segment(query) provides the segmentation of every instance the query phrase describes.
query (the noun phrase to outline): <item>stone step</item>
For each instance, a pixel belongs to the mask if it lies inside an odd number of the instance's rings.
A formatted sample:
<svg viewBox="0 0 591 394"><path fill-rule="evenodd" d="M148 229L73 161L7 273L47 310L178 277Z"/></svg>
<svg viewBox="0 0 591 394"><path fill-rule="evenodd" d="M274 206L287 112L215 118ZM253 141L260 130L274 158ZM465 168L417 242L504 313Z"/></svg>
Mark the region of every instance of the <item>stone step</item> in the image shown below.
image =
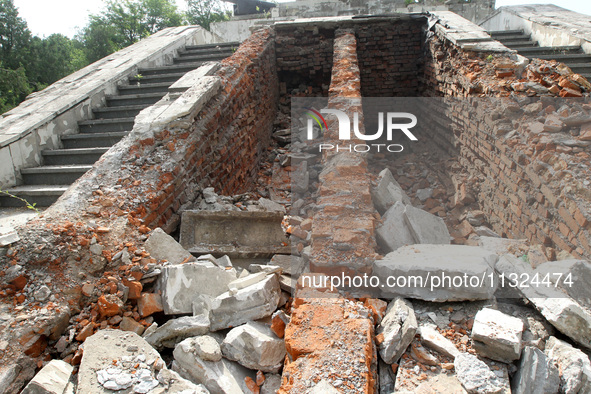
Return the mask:
<svg viewBox="0 0 591 394"><path fill-rule="evenodd" d="M165 74L159 75L161 74L147 75L143 75L139 78L135 77L129 78L129 85L139 83L162 83L166 82L173 83L182 77L185 73L183 72L178 72L176 73Z"/></svg>
<svg viewBox="0 0 591 394"><path fill-rule="evenodd" d="M501 41L505 46L512 49L516 49L516 47L535 48L537 48L537 42L529 40L526 40L522 41L511 41L505 42Z"/></svg>
<svg viewBox="0 0 591 394"><path fill-rule="evenodd" d="M222 47L216 48L202 49L182 50L178 52L179 57L180 56L204 55L215 54L224 54L228 56L234 53L238 46L232 47Z"/></svg>
<svg viewBox="0 0 591 394"><path fill-rule="evenodd" d="M493 31L488 33L493 37L501 37L509 35L509 36L516 35L520 35L524 34L523 30L506 30L502 31Z"/></svg>
<svg viewBox="0 0 591 394"><path fill-rule="evenodd" d="M74 182L85 173L92 168L92 165L58 165L56 166L44 166L32 168L22 169L21 172L24 184L29 185L59 185L70 184Z"/></svg>
<svg viewBox="0 0 591 394"><path fill-rule="evenodd" d="M190 45L185 47L185 51L197 50L202 49L210 49L218 47L222 48L226 48L237 47L240 45L240 42L226 42L224 43L203 44L201 45Z"/></svg>
<svg viewBox="0 0 591 394"><path fill-rule="evenodd" d="M591 55L583 53L581 54L552 54L536 56L538 58L548 60L555 60L566 63L580 63L591 62Z"/></svg>
<svg viewBox="0 0 591 394"><path fill-rule="evenodd" d="M109 133L100 133L78 134L63 136L60 138L65 149L87 148L100 147L109 147L115 144L128 134L127 132L113 132Z"/></svg>
<svg viewBox="0 0 591 394"><path fill-rule="evenodd" d="M494 38L504 43L506 42L517 41L527 41L531 40L529 35L521 34L517 34L515 35L508 35L493 37Z"/></svg>
<svg viewBox="0 0 591 394"><path fill-rule="evenodd" d="M78 122L79 132L82 133L98 133L107 132L130 131L133 129L135 118L131 117L131 118L100 119L89 120Z"/></svg>
<svg viewBox="0 0 591 394"><path fill-rule="evenodd" d="M65 165L88 164L94 164L102 155L108 151L109 147L103 147L99 148L86 148L64 149L46 150L42 151L45 165Z"/></svg>
<svg viewBox="0 0 591 394"><path fill-rule="evenodd" d="M154 104L160 100L166 93L147 93L145 94L126 95L120 96L107 96L107 105L110 107L132 106L139 105L150 105Z"/></svg>
<svg viewBox="0 0 591 394"><path fill-rule="evenodd" d="M581 74L587 74L591 73L591 64L589 63L565 63L573 72Z"/></svg>
<svg viewBox="0 0 591 394"><path fill-rule="evenodd" d="M174 59L174 63L176 64L193 63L198 62L215 61L222 60L226 58L232 54L226 54L222 53L220 54L196 55L189 55L178 57Z"/></svg>
<svg viewBox="0 0 591 394"><path fill-rule="evenodd" d="M148 107L150 105L135 105L133 106L109 107L105 107L94 109L93 112L96 119L108 119L127 118L131 118L136 116L142 110Z"/></svg>
<svg viewBox="0 0 591 394"><path fill-rule="evenodd" d="M163 75L183 73L183 74L193 70L201 66L205 62L195 62L197 63L176 64L165 66L146 69L142 69L138 70L138 73L144 76L155 75Z"/></svg>
<svg viewBox="0 0 591 394"><path fill-rule="evenodd" d="M29 203L39 207L47 207L54 203L67 189L70 185L22 185L7 190L7 192L24 199ZM0 194L0 206L5 207L22 207L26 206L24 202L18 199L2 194Z"/></svg>
<svg viewBox="0 0 591 394"><path fill-rule="evenodd" d="M557 46L555 47L512 47L512 49L517 50L520 54L524 55L542 54L559 53L575 53L573 54L581 53L581 46Z"/></svg>
<svg viewBox="0 0 591 394"><path fill-rule="evenodd" d="M145 83L139 82L139 83L127 85L123 85L118 87L119 95L133 95L151 93L167 93L169 86L173 84L171 82L149 83Z"/></svg>

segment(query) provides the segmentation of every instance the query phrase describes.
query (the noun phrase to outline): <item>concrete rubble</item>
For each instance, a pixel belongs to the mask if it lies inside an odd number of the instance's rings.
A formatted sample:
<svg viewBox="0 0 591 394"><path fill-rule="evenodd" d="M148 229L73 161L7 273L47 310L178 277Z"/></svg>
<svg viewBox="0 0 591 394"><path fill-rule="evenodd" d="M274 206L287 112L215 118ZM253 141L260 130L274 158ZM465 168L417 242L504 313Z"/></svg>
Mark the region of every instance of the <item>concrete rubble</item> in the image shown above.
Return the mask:
<svg viewBox="0 0 591 394"><path fill-rule="evenodd" d="M513 379L513 393L518 394L532 394L536 393L549 394L559 392L560 381L558 369L552 361L539 349L527 346L523 350L521 360L518 371Z"/></svg>
<svg viewBox="0 0 591 394"><path fill-rule="evenodd" d="M64 392L70 380L72 374L73 368L71 365L61 360L52 360L39 371L23 390L22 393L27 394L60 394Z"/></svg>
<svg viewBox="0 0 591 394"><path fill-rule="evenodd" d="M404 352L414 337L418 328L417 323L412 306L409 302L401 298L397 298L389 304L385 315L376 331L376 339L379 351L381 357L386 363L391 364L397 362Z"/></svg>
<svg viewBox="0 0 591 394"><path fill-rule="evenodd" d="M499 370L493 370L484 362L473 355L462 353L457 356L454 361L454 366L456 375L462 386L468 393L491 393L504 393L508 394L511 392L510 387L509 380L506 368L502 368Z"/></svg>
<svg viewBox="0 0 591 394"><path fill-rule="evenodd" d="M277 373L282 366L286 354L284 341L276 337L268 325L257 322L249 322L244 325L232 328L225 338L221 346L222 352L225 357L238 363L250 369L266 372Z"/></svg>
<svg viewBox="0 0 591 394"><path fill-rule="evenodd" d="M550 337L546 343L545 352L546 357L551 361L557 365L560 376L560 387L562 392L567 393L583 393L591 391L591 364L587 354L567 343L555 337Z"/></svg>
<svg viewBox="0 0 591 394"><path fill-rule="evenodd" d="M522 334L524 329L524 325L521 319L507 315L499 311L488 308L484 308L476 314L472 331L472 337L474 348L483 356L494 360L509 363L520 358L522 345Z"/></svg>

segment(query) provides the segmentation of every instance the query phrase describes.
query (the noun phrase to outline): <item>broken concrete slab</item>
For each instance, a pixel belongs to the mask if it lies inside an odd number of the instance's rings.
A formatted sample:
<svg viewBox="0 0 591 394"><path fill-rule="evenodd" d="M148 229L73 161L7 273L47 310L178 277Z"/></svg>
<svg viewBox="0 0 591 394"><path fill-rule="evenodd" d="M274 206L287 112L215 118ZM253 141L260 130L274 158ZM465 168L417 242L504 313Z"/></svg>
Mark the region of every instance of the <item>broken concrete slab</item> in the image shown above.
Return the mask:
<svg viewBox="0 0 591 394"><path fill-rule="evenodd" d="M62 394L66 388L70 379L73 369L71 365L61 360L52 360L44 366L26 386L21 393L24 394Z"/></svg>
<svg viewBox="0 0 591 394"><path fill-rule="evenodd" d="M177 343L187 338L205 334L209 332L209 320L207 316L203 315L196 316L187 316L168 320L166 323L145 335L144 338L150 345L157 349L164 348L162 347L174 348Z"/></svg>
<svg viewBox="0 0 591 394"><path fill-rule="evenodd" d="M551 394L559 392L560 379L558 370L553 362L540 350L534 347L526 346L523 350L519 368L513 379L513 394Z"/></svg>
<svg viewBox="0 0 591 394"><path fill-rule="evenodd" d="M461 353L454 359L454 366L456 375L462 386L469 394L498 393L511 393L510 388L509 380L506 368L502 371L496 371L492 369L484 362L477 357L467 353Z"/></svg>
<svg viewBox="0 0 591 394"><path fill-rule="evenodd" d="M480 247L484 249L495 253L501 255L509 253L521 255L519 252L521 250L525 251L525 250L529 249L529 242L525 239L512 239L502 238L491 236L480 236L479 243Z"/></svg>
<svg viewBox="0 0 591 394"><path fill-rule="evenodd" d="M416 243L406 223L404 214L406 207L404 204L398 201L386 211L382 219L382 225L376 229L376 241L383 251L388 252L392 252L405 245L411 245Z"/></svg>
<svg viewBox="0 0 591 394"><path fill-rule="evenodd" d="M536 268L535 273L538 273L541 279L549 278L550 282L563 290L573 299L586 308L591 308L591 286L588 284L591 283L591 263L585 260L569 259L567 260L555 261L543 263Z"/></svg>
<svg viewBox="0 0 591 394"><path fill-rule="evenodd" d="M185 211L182 216L180 240L182 246L192 253L201 254L227 255L231 257L246 258L271 257L275 254L291 254L289 242L281 226L284 215L280 212L252 211Z"/></svg>
<svg viewBox="0 0 591 394"><path fill-rule="evenodd" d="M211 300L211 309L209 313L210 325L210 330L215 331L226 328L238 326L252 320L256 320L264 317L271 316L276 309L280 300L281 292L279 281L276 274L272 274L262 281L247 287L239 290L234 294L227 292Z"/></svg>
<svg viewBox="0 0 591 394"><path fill-rule="evenodd" d="M213 336L206 335L195 337L195 341L193 342L196 353L202 360L207 361L220 361L222 357L222 352L219 344Z"/></svg>
<svg viewBox="0 0 591 394"><path fill-rule="evenodd" d="M586 393L591 392L591 363L588 356L583 352L567 343L554 337L550 337L546 343L545 349L545 353L548 358L558 366L560 376L561 388L562 392L567 393Z"/></svg>
<svg viewBox="0 0 591 394"><path fill-rule="evenodd" d="M160 228L154 229L144 245L147 252L150 253L151 257L161 260L165 260L173 264L180 264L187 261L194 261L195 257L184 248L172 237L165 232Z"/></svg>
<svg viewBox="0 0 591 394"><path fill-rule="evenodd" d="M274 335L269 326L259 322L249 322L241 326L233 328L227 335L221 346L224 357L237 362L242 365L250 369L266 372L277 373L282 368L286 353L285 345L283 340Z"/></svg>
<svg viewBox="0 0 591 394"><path fill-rule="evenodd" d="M380 214L384 214L387 210L397 202L401 202L403 204L411 204L411 201L399 184L394 178L390 170L386 168L379 173L377 181L377 186L371 189L372 199L377 210Z"/></svg>
<svg viewBox="0 0 591 394"><path fill-rule="evenodd" d="M524 328L524 324L522 320L494 309L484 308L475 315L472 331L472 335L473 345L480 355L495 360L507 363L520 359L521 351L522 335Z"/></svg>
<svg viewBox="0 0 591 394"><path fill-rule="evenodd" d="M380 289L384 298L398 296L440 302L448 301L481 300L489 299L493 296L497 286L496 279L491 284L490 279L495 277L494 267L499 257L495 254L478 247L459 245L414 245L401 247L397 250L386 255L383 259L374 262L373 274L380 278L380 283L385 285ZM387 287L388 278L402 278L403 282L396 283L395 287Z"/></svg>
<svg viewBox="0 0 591 394"><path fill-rule="evenodd" d="M452 342L437 331L434 326L430 325L420 325L418 332L421 337L421 343L425 346L453 359L461 352L457 348Z"/></svg>
<svg viewBox="0 0 591 394"><path fill-rule="evenodd" d="M260 388L260 394L275 394L278 392L282 382L281 375L275 374L265 374L265 380L263 384Z"/></svg>
<svg viewBox="0 0 591 394"><path fill-rule="evenodd" d="M397 298L389 304L385 315L381 322L376 329L376 341L378 346L378 350L383 361L389 364L397 362L415 336L418 327L412 304L408 301L401 298Z"/></svg>
<svg viewBox="0 0 591 394"><path fill-rule="evenodd" d="M255 372L247 369L232 361L223 358L218 361L206 361L200 358L196 351L196 338L187 338L176 346L173 353L174 360L172 369L179 373L181 376L197 384L202 384L213 393L233 394L238 393L246 393L250 392L245 383L245 378L248 377L255 380Z"/></svg>
<svg viewBox="0 0 591 394"><path fill-rule="evenodd" d="M591 348L591 315L588 311L559 288L555 288L554 284L537 286L519 286L518 281L511 285L516 288L521 296L527 298L544 317L550 323L557 329L569 337L576 342L588 348ZM496 266L496 270L505 276L507 282L515 275L519 278L525 275L530 278L534 278L535 272L529 265L522 260L510 254L506 254L500 258Z"/></svg>
<svg viewBox="0 0 591 394"><path fill-rule="evenodd" d="M131 393L136 385L152 384L154 380L153 376L161 369L166 367L158 352L143 339L135 333L118 330L105 329L99 331L85 340L83 354L78 374L77 394L98 393L112 393L110 387L124 387L119 393ZM143 375L146 379L137 379ZM141 368L140 364L146 366ZM149 376L144 376L146 372ZM100 383L99 378L104 383Z"/></svg>
<svg viewBox="0 0 591 394"><path fill-rule="evenodd" d="M443 219L430 213L414 207L407 205L404 212L404 220L415 242L421 244L450 244L451 237Z"/></svg>
<svg viewBox="0 0 591 394"><path fill-rule="evenodd" d="M242 271L247 273L246 275L235 280L229 283L228 287L230 294L234 295L240 290L253 285L260 282L266 278L268 274L266 272L262 272L250 274L246 271Z"/></svg>
<svg viewBox="0 0 591 394"><path fill-rule="evenodd" d="M163 267L162 272L158 280L160 289L162 290L162 302L165 315L175 314L192 313L192 306L193 300L197 294L203 294L215 297L227 291L229 283L237 279L237 275L235 269L228 269L196 262L183 264L171 265Z"/></svg>
<svg viewBox="0 0 591 394"><path fill-rule="evenodd" d="M286 214L286 210L284 206L280 204L269 199L268 199L261 197L258 201L260 207L267 211L278 212L283 213L281 214Z"/></svg>
<svg viewBox="0 0 591 394"><path fill-rule="evenodd" d="M302 257L291 255L278 254L273 256L269 264L278 266L282 268L283 273L297 278L301 274L307 270L307 266L306 261Z"/></svg>
<svg viewBox="0 0 591 394"><path fill-rule="evenodd" d="M197 385L188 380L183 378L176 372L168 369L161 369L157 376L157 379L163 387L158 387L149 392L149 394L185 393L190 394L211 394L202 384Z"/></svg>

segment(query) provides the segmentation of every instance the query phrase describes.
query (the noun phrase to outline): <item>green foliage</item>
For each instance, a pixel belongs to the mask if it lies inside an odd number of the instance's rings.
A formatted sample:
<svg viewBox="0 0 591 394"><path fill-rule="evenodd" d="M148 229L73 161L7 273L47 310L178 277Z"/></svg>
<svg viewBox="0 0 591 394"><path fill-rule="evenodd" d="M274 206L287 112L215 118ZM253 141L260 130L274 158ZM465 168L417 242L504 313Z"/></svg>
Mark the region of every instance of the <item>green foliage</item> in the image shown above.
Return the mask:
<svg viewBox="0 0 591 394"><path fill-rule="evenodd" d="M31 93L33 90L28 81L27 77L26 77L24 68L20 67L16 70L2 68L0 63L0 113L5 112L16 106L25 99L27 95Z"/></svg>
<svg viewBox="0 0 591 394"><path fill-rule="evenodd" d="M22 62L24 53L31 38L31 34L25 21L18 16L18 11L14 5L12 0L0 0L0 62L7 68L15 69L19 67Z"/></svg>
<svg viewBox="0 0 591 394"><path fill-rule="evenodd" d="M22 201L28 209L32 210L39 214L41 213L37 207L36 208L36 203L30 203L25 199L21 197L12 194L6 191L0 189L0 193L8 196L15 199Z"/></svg>
<svg viewBox="0 0 591 394"><path fill-rule="evenodd" d="M210 23L225 21L230 19L231 13L223 8L220 0L187 0L188 9L187 16L188 23L194 25L199 25L208 30L210 30Z"/></svg>

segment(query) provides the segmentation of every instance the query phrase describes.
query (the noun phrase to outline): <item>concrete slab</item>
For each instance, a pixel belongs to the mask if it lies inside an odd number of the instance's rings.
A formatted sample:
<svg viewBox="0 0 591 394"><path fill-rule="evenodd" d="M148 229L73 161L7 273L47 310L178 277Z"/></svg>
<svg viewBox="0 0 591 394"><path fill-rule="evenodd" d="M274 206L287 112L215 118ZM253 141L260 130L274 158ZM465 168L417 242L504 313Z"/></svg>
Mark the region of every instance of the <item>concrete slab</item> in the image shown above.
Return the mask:
<svg viewBox="0 0 591 394"><path fill-rule="evenodd" d="M249 211L185 211L182 217L180 235L180 243L186 249L195 254L212 254L216 256L227 255L231 257L244 258L271 257L276 254L290 254L291 250L286 236L281 226L284 214L277 212Z"/></svg>

